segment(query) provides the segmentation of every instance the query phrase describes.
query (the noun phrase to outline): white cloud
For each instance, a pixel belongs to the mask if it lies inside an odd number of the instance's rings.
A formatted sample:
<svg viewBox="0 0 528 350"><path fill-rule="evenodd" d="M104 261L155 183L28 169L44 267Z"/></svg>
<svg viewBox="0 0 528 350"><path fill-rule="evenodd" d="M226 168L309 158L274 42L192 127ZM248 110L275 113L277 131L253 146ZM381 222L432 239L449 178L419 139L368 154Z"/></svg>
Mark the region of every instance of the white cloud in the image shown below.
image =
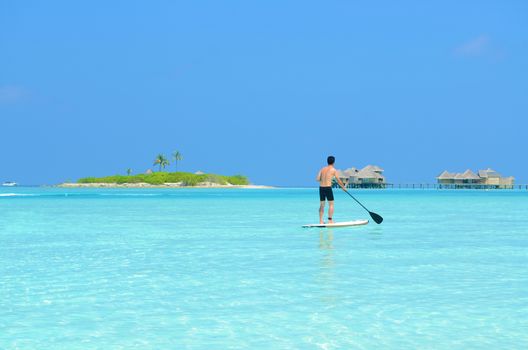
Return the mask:
<svg viewBox="0 0 528 350"><path fill-rule="evenodd" d="M15 102L23 98L26 94L26 90L23 88L19 86L7 85L3 86L0 86L0 103L4 103Z"/></svg>
<svg viewBox="0 0 528 350"><path fill-rule="evenodd" d="M491 45L489 37L485 35L481 35L455 48L455 54L459 56L480 56L484 54L490 50L490 45Z"/></svg>

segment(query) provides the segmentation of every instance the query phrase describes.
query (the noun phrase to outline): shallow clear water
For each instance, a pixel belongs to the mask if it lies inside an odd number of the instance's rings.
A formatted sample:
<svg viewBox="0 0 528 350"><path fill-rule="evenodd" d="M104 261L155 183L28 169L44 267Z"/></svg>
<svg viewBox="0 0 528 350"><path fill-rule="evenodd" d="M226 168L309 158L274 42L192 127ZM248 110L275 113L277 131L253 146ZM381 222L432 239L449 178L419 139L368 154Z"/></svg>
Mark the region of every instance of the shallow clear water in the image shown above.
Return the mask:
<svg viewBox="0 0 528 350"><path fill-rule="evenodd" d="M0 349L411 349L526 349L528 343L528 191L454 191L386 190L353 192L369 209L385 217L384 224L338 229L302 229L300 225L317 222L317 189L240 190L198 189L143 189L139 190L23 188L0 189ZM336 193L336 220L343 221L369 217L354 201L342 193Z"/></svg>

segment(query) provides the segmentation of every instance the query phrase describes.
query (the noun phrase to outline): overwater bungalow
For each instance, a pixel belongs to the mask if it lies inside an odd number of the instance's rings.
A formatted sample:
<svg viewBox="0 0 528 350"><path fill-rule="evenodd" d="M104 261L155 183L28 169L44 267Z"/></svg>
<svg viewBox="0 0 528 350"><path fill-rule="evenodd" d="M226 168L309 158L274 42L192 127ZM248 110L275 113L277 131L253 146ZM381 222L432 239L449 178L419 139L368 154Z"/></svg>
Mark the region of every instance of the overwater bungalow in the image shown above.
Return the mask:
<svg viewBox="0 0 528 350"><path fill-rule="evenodd" d="M512 188L514 184L514 177L503 177L497 172L489 168L485 170L479 170L477 175L469 169L462 173L451 173L447 171L442 172L437 178L437 182L440 188Z"/></svg>
<svg viewBox="0 0 528 350"><path fill-rule="evenodd" d="M384 175L382 174L384 170L378 166L372 165L368 165L360 170L354 167L342 171L338 170L337 174L340 179L345 185L348 188L384 188L386 184ZM335 182L333 186L338 186Z"/></svg>

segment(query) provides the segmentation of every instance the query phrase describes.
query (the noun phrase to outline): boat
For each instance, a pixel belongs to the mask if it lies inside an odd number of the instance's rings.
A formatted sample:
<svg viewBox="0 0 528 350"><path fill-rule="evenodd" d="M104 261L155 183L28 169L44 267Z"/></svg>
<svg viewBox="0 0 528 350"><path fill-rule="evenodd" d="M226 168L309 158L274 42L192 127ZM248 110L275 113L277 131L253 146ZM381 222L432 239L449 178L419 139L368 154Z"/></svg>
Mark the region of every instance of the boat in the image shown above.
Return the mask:
<svg viewBox="0 0 528 350"><path fill-rule="evenodd" d="M7 187L13 187L19 185L15 182L11 182L10 181L2 183L2 186Z"/></svg>

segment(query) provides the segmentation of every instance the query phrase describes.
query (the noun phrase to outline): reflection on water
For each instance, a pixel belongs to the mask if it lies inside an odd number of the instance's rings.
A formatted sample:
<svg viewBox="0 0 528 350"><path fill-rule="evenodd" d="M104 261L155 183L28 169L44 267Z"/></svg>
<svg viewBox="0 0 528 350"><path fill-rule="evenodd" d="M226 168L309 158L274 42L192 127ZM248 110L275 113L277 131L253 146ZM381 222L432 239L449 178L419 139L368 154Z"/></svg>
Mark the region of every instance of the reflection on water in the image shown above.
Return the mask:
<svg viewBox="0 0 528 350"><path fill-rule="evenodd" d="M367 231L369 241L370 240L378 240L382 239L383 229L381 226L378 225L373 227Z"/></svg>
<svg viewBox="0 0 528 350"><path fill-rule="evenodd" d="M320 229L319 236L319 248L323 250L332 250L333 248L333 230L331 229Z"/></svg>
<svg viewBox="0 0 528 350"><path fill-rule="evenodd" d="M328 307L332 308L336 306L337 302L336 283L337 283L335 273L335 263L334 256L335 252L333 243L334 237L333 229L321 229L319 233L319 248L321 253L319 273L317 277L317 283L320 288L321 294L320 298L323 303L323 307L328 308Z"/></svg>

